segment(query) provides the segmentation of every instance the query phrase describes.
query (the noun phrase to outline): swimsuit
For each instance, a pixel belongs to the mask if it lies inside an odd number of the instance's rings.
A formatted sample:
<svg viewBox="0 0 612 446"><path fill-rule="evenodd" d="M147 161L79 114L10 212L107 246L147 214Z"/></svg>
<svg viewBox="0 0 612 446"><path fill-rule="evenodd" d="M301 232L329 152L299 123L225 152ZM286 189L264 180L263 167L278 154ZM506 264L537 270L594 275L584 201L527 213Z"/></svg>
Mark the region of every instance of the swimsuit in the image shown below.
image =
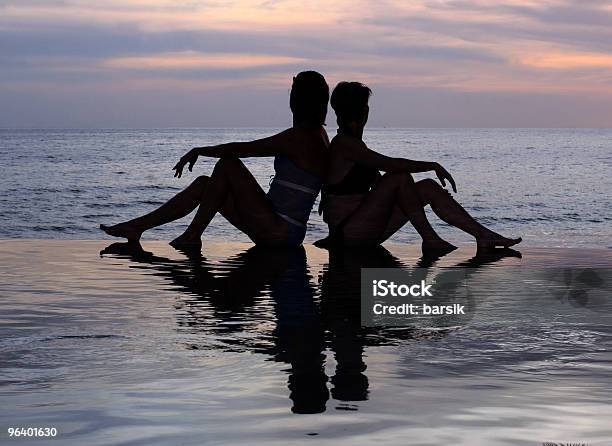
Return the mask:
<svg viewBox="0 0 612 446"><path fill-rule="evenodd" d="M368 192L380 176L379 170L355 163L341 181L333 185L329 185L325 187L325 193L332 195L341 195L364 194Z"/></svg>
<svg viewBox="0 0 612 446"><path fill-rule="evenodd" d="M327 185L323 188L320 213L323 213L324 219L332 228L340 226L359 205L364 197L370 190L380 177L380 172L376 169L355 163L344 177L339 182L332 185Z"/></svg>
<svg viewBox="0 0 612 446"><path fill-rule="evenodd" d="M289 223L289 234L287 244L297 246L303 242L306 231L306 225L315 201L322 187L323 179L297 166L286 156L280 155L275 157L274 164L276 174L272 180L267 195L273 206L276 213L282 218Z"/></svg>
<svg viewBox="0 0 612 446"><path fill-rule="evenodd" d="M376 169L355 163L344 177L339 182L332 185L327 185L323 188L321 204L319 212L323 214L323 218L330 228L330 238L334 244L342 245L345 237L343 229L350 216L355 212L362 202L365 196L371 189L380 177L380 172ZM369 232L368 226L365 222L361 226L364 231Z"/></svg>

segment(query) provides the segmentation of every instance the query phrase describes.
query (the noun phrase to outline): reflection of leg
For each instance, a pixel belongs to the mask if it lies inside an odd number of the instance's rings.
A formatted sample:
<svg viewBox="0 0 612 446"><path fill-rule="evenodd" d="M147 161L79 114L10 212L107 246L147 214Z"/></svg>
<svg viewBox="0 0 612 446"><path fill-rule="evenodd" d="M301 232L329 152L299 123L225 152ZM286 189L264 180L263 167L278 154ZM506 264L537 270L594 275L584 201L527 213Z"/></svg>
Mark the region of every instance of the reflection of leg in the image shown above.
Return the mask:
<svg viewBox="0 0 612 446"><path fill-rule="evenodd" d="M124 237L130 240L139 240L143 232L147 230L181 218L193 211L198 204L200 198L208 183L209 177L205 176L200 176L190 184L187 188L180 192L161 206L153 211L143 216L133 219L129 221L111 226L102 225L100 226L107 234L118 237Z"/></svg>
<svg viewBox="0 0 612 446"><path fill-rule="evenodd" d="M270 294L274 301L274 307L277 324L275 331L276 350L281 356L282 360L289 362L291 366L288 382L293 413L320 413L325 411L329 395L324 363L325 337L318 304L315 300L315 289L311 283L307 263L306 253L303 247L277 250L278 249L261 248L264 252L275 251L274 255L257 258L258 270L277 270L276 277L269 277ZM268 272L261 275L271 274Z"/></svg>
<svg viewBox="0 0 612 446"><path fill-rule="evenodd" d="M479 247L486 248L491 248L498 246L508 247L520 242L521 238L513 239L509 239L498 234L479 223L443 188L430 178L416 183L416 189L419 195L426 204L430 204L434 212L444 221L470 234L476 238Z"/></svg>
<svg viewBox="0 0 612 446"><path fill-rule="evenodd" d="M323 413L326 409L326 404L329 398L329 391L327 387L327 376L325 372L324 361L325 357L322 352L325 348L320 327L302 325L283 330L285 332L280 335L287 349L288 359L291 365L291 369L288 381L288 385L290 392L290 398L293 403L292 412L303 414Z"/></svg>
<svg viewBox="0 0 612 446"><path fill-rule="evenodd" d="M200 205L194 218L185 232L170 243L174 246L201 246L201 236L217 212L223 213L230 222L243 231L255 242L279 242L286 239L288 229L287 223L276 214L272 205L253 176L238 158L225 158L218 161L200 198Z"/></svg>
<svg viewBox="0 0 612 446"><path fill-rule="evenodd" d="M352 327L345 323L338 323L334 328L332 334L332 348L335 353L335 358L337 363L335 375L331 379L333 386L331 392L333 397L338 400L345 401L362 401L367 399L369 383L367 376L363 373L366 369L366 365L363 360L363 340L360 334Z"/></svg>

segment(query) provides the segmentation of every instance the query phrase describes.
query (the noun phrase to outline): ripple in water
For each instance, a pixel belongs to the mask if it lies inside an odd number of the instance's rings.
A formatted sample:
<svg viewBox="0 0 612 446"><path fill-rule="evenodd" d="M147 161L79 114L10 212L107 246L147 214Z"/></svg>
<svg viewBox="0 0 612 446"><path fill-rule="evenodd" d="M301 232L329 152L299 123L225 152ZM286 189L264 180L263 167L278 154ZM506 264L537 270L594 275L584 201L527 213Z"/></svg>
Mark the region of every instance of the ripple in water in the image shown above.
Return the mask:
<svg viewBox="0 0 612 446"><path fill-rule="evenodd" d="M160 242L146 245L150 251L114 243L98 258L101 242L12 242L0 243L4 281L0 288L2 378L0 397L13 411L1 415L2 424L36 422L58 426L63 444L116 444L128 440L134 444L268 443L271 437L285 444L315 433L318 439L348 444L356 440L395 443L409 438L417 444L442 444L445 438L471 438L475 444L519 444L557 440L602 441L612 435L608 422L611 411L608 392L612 379L612 333L610 297L590 292L585 303L580 291L585 277L538 273L546 265L550 271L567 271L567 265L612 267L612 258L606 251L526 250L523 259L498 257L472 258L463 248L441 260L418 259L412 251L398 247L330 254L317 249L265 250L238 244L207 244L202 255L180 255ZM363 267L402 267L434 278L461 269L471 282L471 316L464 320L442 319L416 322L404 327L362 327L360 321L360 274ZM542 284L566 284L561 293L542 293ZM525 292L512 269L535 287L533 292Z"/></svg>

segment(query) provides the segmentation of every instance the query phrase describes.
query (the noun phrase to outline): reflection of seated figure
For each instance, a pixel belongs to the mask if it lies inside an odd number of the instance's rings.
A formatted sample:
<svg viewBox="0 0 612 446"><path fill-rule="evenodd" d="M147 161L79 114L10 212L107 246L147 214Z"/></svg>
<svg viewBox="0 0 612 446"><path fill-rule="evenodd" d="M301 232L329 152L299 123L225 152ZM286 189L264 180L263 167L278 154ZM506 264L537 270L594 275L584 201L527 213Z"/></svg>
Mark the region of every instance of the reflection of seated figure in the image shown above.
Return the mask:
<svg viewBox="0 0 612 446"><path fill-rule="evenodd" d="M375 246L370 248L341 251L331 251L329 263L325 268L320 280L321 298L321 311L325 326L329 333L331 346L337 364L335 374L332 378L332 395L335 399L343 401L362 401L367 399L369 383L367 377L364 373L367 367L363 360L366 331L361 328L360 303L360 276L361 268L372 267L400 267L400 262L381 246Z"/></svg>
<svg viewBox="0 0 612 446"><path fill-rule="evenodd" d="M177 322L191 331L199 330L205 336L210 335L221 336L229 341L232 349L243 348L272 356L275 360L289 363L291 367L289 372L288 385L293 403L292 411L296 413L319 413L325 411L329 395L324 367L325 332L321 321L319 305L314 299L315 291L308 273L305 250L302 246L291 248L275 248L253 247L216 265L208 261L198 253L189 252L187 260L177 261L153 255L143 250L138 244L116 243L104 250L102 254L116 254L126 256L135 262L147 264L155 270L155 274L165 278L186 294L181 296L180 305L186 310L177 315ZM272 332L272 345L267 341L270 337L258 332L255 342L248 337L235 335L251 329L255 320L266 322L273 320L277 323ZM274 314L269 314L269 305L257 305L266 293L271 297Z"/></svg>
<svg viewBox="0 0 612 446"><path fill-rule="evenodd" d="M178 301L177 324L192 333L202 333L203 348L217 348L262 353L290 365L288 384L293 413L319 413L325 411L329 395L324 365L326 347L333 351L337 366L331 381L331 394L334 399L346 402L367 400L369 385L363 356L365 345L381 345L419 337L423 334L409 327L399 330L362 328L360 316L360 268L396 268L405 266L382 246L360 249L330 252L330 259L320 278L320 300L309 273L304 247L274 249L261 247L253 247L219 263L209 261L199 253L190 252L185 260L173 260L144 251L139 244L114 243L101 252L125 257L138 264L135 268L147 269L169 281L174 289L182 291ZM476 266L503 258L498 256L471 259L458 266ZM272 320L276 323L270 336L260 329ZM424 259L417 266L427 267L435 264L435 259ZM261 304L270 295L271 305ZM427 268L419 268L425 274Z"/></svg>

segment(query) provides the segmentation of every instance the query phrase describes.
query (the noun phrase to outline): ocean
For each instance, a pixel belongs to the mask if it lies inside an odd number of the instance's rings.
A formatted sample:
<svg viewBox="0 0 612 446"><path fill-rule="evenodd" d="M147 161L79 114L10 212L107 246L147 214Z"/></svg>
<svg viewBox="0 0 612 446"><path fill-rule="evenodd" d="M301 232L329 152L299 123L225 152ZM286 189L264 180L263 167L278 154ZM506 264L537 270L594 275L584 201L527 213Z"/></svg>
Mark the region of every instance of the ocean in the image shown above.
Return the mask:
<svg viewBox="0 0 612 446"><path fill-rule="evenodd" d="M610 205L612 150L612 129L367 129L365 139L370 147L388 155L441 162L453 175L459 185L456 197L480 222L505 235L524 237L523 245L554 247L612 247L612 209ZM158 206L186 186L199 174L210 174L216 160L201 158L193 171L178 179L174 178L171 169L181 155L194 146L206 146L232 141L245 141L270 135L280 129L125 129L121 130L0 130L0 164L4 167L0 180L0 238L91 239L108 239L98 228L99 223L114 223L137 216ZM239 241L248 240L221 217L216 217L203 238ZM252 158L244 161L265 190L273 173L271 158ZM146 232L144 239L170 240L180 233L189 221L184 220ZM327 235L326 226L314 208L305 242L311 242ZM441 222L428 211L440 233L450 241L457 243L469 242L470 238ZM391 239L398 243L417 243L419 239L413 228L407 225ZM330 137L335 134L335 129L329 129Z"/></svg>
<svg viewBox="0 0 612 446"><path fill-rule="evenodd" d="M476 256L467 236L431 217L442 235L461 247L438 261L422 257L415 230L405 226L384 248L330 253L309 244L289 250L260 250L219 216L207 229L202 253L181 253L165 243L181 232L188 219L145 233L143 248L109 239L97 226L130 218L157 207L201 173L210 174L215 160L203 159L181 179L173 178L172 166L189 147L269 136L275 129L168 129L160 130L0 130L1 191L0 202L0 359L0 443L41 444L50 438L11 437L10 428L53 428L61 445L208 445L366 444L477 445L578 444L607 445L612 435L609 391L612 378L611 224L610 175L612 130L496 129L372 129L365 134L369 146L390 155L442 162L458 181L457 199L481 221L502 234L524 237L520 256ZM400 326L362 326L361 272L363 268L402 268L409 277L427 278L430 283L456 283L454 298L468 309L465 315L416 318ZM244 161L265 189L273 172L271 158ZM306 243L326 235L325 226L314 209Z"/></svg>

